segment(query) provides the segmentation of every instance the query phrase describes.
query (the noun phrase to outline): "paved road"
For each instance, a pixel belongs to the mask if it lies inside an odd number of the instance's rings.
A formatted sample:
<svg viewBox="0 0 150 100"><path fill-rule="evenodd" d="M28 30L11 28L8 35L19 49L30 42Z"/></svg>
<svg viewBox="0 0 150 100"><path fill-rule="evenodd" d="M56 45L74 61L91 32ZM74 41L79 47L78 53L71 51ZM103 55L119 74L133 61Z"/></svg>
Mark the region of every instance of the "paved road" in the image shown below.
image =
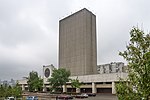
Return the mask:
<svg viewBox="0 0 150 100"><path fill-rule="evenodd" d="M98 95L95 97L90 97L82 99L77 99L79 98L70 99L73 100L118 100L116 96L115 95L101 94L102 95ZM53 100L57 100L55 99L50 99ZM61 100L60 98L59 100Z"/></svg>
<svg viewBox="0 0 150 100"><path fill-rule="evenodd" d="M116 96L115 95L107 94L97 94L96 97L90 97L82 99L77 99L79 98L70 99L73 100L118 100ZM43 94L39 93L29 93L30 95L34 95L39 97L39 100L56 100L56 98L51 98L52 96L47 95L49 94L45 94L41 93ZM25 95L25 97L26 97L26 96Z"/></svg>
<svg viewBox="0 0 150 100"><path fill-rule="evenodd" d="M116 96L112 95L98 95L95 97L91 97L84 99L84 100L118 100ZM72 99L75 100L83 100L83 99Z"/></svg>

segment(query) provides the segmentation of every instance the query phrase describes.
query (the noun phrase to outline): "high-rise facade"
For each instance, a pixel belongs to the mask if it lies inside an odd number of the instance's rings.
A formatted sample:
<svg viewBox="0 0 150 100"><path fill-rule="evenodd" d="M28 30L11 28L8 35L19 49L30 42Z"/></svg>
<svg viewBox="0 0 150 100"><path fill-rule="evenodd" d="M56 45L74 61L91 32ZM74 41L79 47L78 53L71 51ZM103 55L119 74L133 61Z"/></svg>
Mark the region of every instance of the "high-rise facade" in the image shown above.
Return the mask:
<svg viewBox="0 0 150 100"><path fill-rule="evenodd" d="M97 65L97 56L96 31L96 16L91 12L85 8L81 10L59 21L59 66L60 68L64 68L68 70L70 70L72 76L85 75L91 74L95 74L97 73L96 69Z"/></svg>

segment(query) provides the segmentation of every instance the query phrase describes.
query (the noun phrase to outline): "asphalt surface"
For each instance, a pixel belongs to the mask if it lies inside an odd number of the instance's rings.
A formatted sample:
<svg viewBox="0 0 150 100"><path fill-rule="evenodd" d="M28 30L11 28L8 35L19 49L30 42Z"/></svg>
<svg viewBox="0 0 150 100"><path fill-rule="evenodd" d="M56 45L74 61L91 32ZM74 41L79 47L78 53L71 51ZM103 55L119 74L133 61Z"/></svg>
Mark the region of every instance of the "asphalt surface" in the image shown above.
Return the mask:
<svg viewBox="0 0 150 100"><path fill-rule="evenodd" d="M74 98L70 100L118 100L117 97L117 96L110 94L98 94L94 97L90 97L81 99L79 98ZM49 95L49 93L30 93L26 94L25 98L28 94L29 95L38 96L39 98L39 100L56 100L55 95ZM63 99L58 99L61 100L65 100ZM25 94L24 93L24 95L25 95Z"/></svg>
<svg viewBox="0 0 150 100"><path fill-rule="evenodd" d="M98 95L95 97L90 97L83 99L72 99L75 100L118 100L116 96L112 95L108 95L104 94L106 95Z"/></svg>
<svg viewBox="0 0 150 100"><path fill-rule="evenodd" d="M90 97L82 99L77 98L71 99L69 100L118 100L116 96L115 95L107 94L101 94L99 95L95 96L97 97ZM57 100L53 98L53 99L50 100ZM60 100L64 100L62 99L57 99Z"/></svg>

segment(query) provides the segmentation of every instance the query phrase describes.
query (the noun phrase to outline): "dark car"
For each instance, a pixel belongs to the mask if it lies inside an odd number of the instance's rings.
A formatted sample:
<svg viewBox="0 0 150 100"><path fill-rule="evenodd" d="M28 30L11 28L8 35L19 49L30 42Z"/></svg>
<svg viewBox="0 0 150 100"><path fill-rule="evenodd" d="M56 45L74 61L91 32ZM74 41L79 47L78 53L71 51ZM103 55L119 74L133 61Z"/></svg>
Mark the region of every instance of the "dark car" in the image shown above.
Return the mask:
<svg viewBox="0 0 150 100"><path fill-rule="evenodd" d="M36 96L27 96L26 100L38 100L38 97Z"/></svg>
<svg viewBox="0 0 150 100"><path fill-rule="evenodd" d="M59 99L73 99L73 97L69 95L60 95L55 98Z"/></svg>
<svg viewBox="0 0 150 100"><path fill-rule="evenodd" d="M75 98L88 98L88 95L84 93L80 95L76 95Z"/></svg>
<svg viewBox="0 0 150 100"><path fill-rule="evenodd" d="M94 96L92 97L96 96L96 93L87 93L88 96Z"/></svg>

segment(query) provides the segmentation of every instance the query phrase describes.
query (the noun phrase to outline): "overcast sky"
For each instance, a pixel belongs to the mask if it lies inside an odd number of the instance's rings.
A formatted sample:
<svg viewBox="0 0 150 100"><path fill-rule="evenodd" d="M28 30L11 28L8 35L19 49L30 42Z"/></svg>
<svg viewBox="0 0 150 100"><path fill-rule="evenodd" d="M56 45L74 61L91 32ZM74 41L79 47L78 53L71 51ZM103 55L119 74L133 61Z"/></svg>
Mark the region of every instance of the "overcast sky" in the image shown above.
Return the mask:
<svg viewBox="0 0 150 100"><path fill-rule="evenodd" d="M2 80L14 78L12 79L20 79L25 76L28 76L29 72L33 70L36 71L42 75L42 66L52 64L58 68L58 48L59 26L59 20L81 9L86 8L93 12L97 18L97 59L97 64L103 64L113 62L121 62L119 61L125 62L122 57L118 56L118 52L125 50L125 47L129 40L129 32L132 27L137 25L141 28L145 30L145 32L149 32L150 28L150 0L0 0L0 79Z"/></svg>

